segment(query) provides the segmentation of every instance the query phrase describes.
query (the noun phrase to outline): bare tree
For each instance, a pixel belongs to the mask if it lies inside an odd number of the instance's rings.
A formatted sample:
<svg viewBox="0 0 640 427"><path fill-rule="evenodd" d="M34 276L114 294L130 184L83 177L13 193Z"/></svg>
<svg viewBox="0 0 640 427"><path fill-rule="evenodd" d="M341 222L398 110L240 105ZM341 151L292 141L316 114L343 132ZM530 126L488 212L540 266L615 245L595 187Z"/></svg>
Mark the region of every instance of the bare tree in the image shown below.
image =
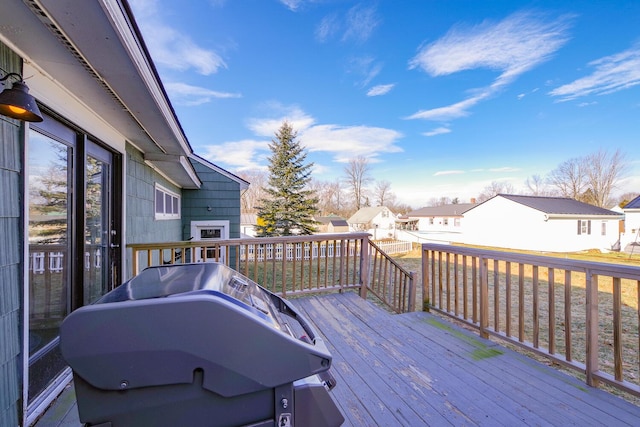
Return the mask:
<svg viewBox="0 0 640 427"><path fill-rule="evenodd" d="M395 202L396 198L395 194L391 190L391 183L388 181L382 180L376 182L374 190L375 204L377 206L392 206Z"/></svg>
<svg viewBox="0 0 640 427"><path fill-rule="evenodd" d="M499 194L514 194L515 190L512 184L506 181L492 181L489 185L484 188L481 193L477 198L477 202L481 203Z"/></svg>
<svg viewBox="0 0 640 427"><path fill-rule="evenodd" d="M427 203L427 206L431 207L442 206L450 204L452 204L452 199L448 197L443 196L443 197L431 197Z"/></svg>
<svg viewBox="0 0 640 427"><path fill-rule="evenodd" d="M582 195L586 191L585 170L585 162L584 158L573 158L563 162L555 169L550 172L548 181L562 196L580 200Z"/></svg>
<svg viewBox="0 0 640 427"><path fill-rule="evenodd" d="M369 174L370 170L369 161L365 156L359 156L358 157L351 159L348 164L344 169L345 175L345 181L351 194L353 197L353 203L356 211L362 207L365 200L366 192L365 188L367 183L371 181Z"/></svg>
<svg viewBox="0 0 640 427"><path fill-rule="evenodd" d="M243 192L241 198L241 211L244 213L256 213L257 211L258 201L265 198L266 194L263 188L267 185L268 177L266 171L254 170L252 171L244 171L238 174L241 178L250 183L248 189Z"/></svg>
<svg viewBox="0 0 640 427"><path fill-rule="evenodd" d="M342 195L342 190L339 181L331 182L316 180L312 180L310 183L310 188L315 194L319 201L317 207L321 215L328 215L332 214L343 215L343 210L341 204L343 198Z"/></svg>
<svg viewBox="0 0 640 427"><path fill-rule="evenodd" d="M619 181L624 176L627 166L625 156L620 150L610 153L606 150L601 150L583 157L570 159L562 163L549 174L549 182L561 195L605 208L610 202L611 194Z"/></svg>
<svg viewBox="0 0 640 427"><path fill-rule="evenodd" d="M528 195L539 196L549 196L554 194L553 190L549 188L546 180L540 175L535 174L525 179L525 184L528 190Z"/></svg>
<svg viewBox="0 0 640 427"><path fill-rule="evenodd" d="M600 207L605 207L609 206L611 193L616 187L617 183L624 174L627 167L624 155L619 149L610 154L605 150L600 150L585 157L585 169L586 179L591 197L590 203Z"/></svg>

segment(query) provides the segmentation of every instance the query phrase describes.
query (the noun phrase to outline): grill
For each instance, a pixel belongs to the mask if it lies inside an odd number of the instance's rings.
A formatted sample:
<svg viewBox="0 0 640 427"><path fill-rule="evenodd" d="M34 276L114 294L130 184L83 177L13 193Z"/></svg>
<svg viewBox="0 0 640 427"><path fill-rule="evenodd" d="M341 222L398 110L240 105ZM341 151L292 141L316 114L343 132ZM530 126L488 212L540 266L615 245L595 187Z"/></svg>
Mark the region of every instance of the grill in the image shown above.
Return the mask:
<svg viewBox="0 0 640 427"><path fill-rule="evenodd" d="M122 426L163 425L216 426L337 426L345 421L328 392L336 385L330 370L332 357L323 341L293 305L223 264L213 263L196 263L147 268L137 276L107 294L95 303L76 310L65 319L61 327L61 352L73 371L80 420L88 425Z"/></svg>

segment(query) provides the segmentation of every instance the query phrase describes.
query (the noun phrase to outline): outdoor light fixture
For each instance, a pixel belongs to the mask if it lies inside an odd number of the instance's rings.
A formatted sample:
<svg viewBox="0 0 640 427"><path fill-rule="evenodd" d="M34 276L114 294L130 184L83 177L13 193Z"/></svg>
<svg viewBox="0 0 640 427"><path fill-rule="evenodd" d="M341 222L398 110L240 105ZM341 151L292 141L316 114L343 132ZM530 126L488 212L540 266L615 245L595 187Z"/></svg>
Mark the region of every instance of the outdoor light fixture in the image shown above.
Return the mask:
<svg viewBox="0 0 640 427"><path fill-rule="evenodd" d="M14 83L12 88L3 90L0 94L0 114L20 120L32 122L42 122L43 118L41 113L33 96L29 94L29 89L23 80L22 75L15 73L7 73L4 77L0 78L0 82L4 82L11 77L17 77L17 81Z"/></svg>

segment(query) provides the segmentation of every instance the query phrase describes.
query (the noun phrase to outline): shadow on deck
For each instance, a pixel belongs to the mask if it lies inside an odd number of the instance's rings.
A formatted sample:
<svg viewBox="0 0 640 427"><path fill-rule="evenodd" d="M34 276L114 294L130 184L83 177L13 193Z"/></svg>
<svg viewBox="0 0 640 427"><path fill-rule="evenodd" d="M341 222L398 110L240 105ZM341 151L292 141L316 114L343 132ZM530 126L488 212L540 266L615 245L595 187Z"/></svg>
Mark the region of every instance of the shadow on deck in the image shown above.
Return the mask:
<svg viewBox="0 0 640 427"><path fill-rule="evenodd" d="M421 312L393 315L352 293L343 293L297 299L292 302L308 317L325 340L333 356L332 372L339 383L331 394L345 417L345 426L496 425L534 425L538 426L597 425L618 426L639 424L640 408L602 390L589 387L577 379L475 335L428 313ZM80 425L71 387L36 425L76 427Z"/></svg>

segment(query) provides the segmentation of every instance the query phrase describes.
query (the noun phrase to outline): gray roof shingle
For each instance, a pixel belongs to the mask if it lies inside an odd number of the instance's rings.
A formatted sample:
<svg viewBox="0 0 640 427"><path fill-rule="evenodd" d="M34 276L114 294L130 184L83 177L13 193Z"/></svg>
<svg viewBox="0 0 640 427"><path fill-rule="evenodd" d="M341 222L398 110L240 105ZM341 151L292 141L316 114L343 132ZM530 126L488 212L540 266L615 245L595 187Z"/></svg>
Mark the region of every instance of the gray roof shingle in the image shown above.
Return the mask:
<svg viewBox="0 0 640 427"><path fill-rule="evenodd" d="M571 215L587 215L620 216L619 213L606 209L578 201L574 199L561 197L527 196L520 195L498 194L498 196L505 198L548 214Z"/></svg>
<svg viewBox="0 0 640 427"><path fill-rule="evenodd" d="M628 203L622 208L624 209L640 209L640 196L637 197Z"/></svg>
<svg viewBox="0 0 640 427"><path fill-rule="evenodd" d="M464 212L468 210L477 205L478 204L472 203L462 203L458 204L453 204L428 207L424 207L410 212L405 216L412 217L447 217L462 216Z"/></svg>

